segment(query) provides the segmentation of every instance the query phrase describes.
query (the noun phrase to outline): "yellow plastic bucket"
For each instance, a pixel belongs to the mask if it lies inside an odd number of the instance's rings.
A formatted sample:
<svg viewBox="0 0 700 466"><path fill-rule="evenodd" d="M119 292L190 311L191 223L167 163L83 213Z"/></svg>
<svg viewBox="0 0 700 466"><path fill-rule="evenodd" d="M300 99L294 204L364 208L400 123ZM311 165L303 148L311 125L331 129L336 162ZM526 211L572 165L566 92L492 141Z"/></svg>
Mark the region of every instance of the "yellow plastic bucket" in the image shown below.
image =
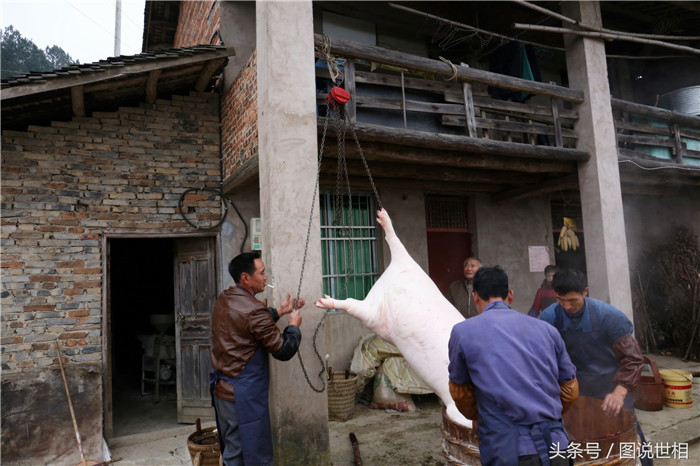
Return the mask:
<svg viewBox="0 0 700 466"><path fill-rule="evenodd" d="M692 408L692 384L693 380L692 373L687 371L672 369L663 369L659 371L663 379L665 388L665 404L670 407L677 408Z"/></svg>

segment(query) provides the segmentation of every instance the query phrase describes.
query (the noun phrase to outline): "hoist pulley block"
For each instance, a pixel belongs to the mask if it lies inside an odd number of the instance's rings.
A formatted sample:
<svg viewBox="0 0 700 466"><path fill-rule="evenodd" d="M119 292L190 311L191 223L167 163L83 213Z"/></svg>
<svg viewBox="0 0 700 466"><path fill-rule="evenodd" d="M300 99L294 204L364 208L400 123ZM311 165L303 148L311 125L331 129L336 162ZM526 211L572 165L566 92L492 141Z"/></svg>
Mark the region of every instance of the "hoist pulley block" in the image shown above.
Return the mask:
<svg viewBox="0 0 700 466"><path fill-rule="evenodd" d="M348 102L350 98L350 94L344 89L335 85L328 94L327 99L331 108L336 108L340 107L344 105Z"/></svg>

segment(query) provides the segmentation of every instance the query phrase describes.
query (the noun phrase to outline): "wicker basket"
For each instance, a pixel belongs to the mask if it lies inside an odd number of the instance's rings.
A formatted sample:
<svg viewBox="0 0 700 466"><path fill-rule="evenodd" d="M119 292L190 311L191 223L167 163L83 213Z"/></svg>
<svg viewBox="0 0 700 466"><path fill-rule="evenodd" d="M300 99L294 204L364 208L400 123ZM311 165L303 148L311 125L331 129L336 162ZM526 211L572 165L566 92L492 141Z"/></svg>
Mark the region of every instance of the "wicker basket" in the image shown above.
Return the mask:
<svg viewBox="0 0 700 466"><path fill-rule="evenodd" d="M189 451L193 466L220 466L220 449L218 435L215 427L209 427L201 430L199 418L197 420L197 430L188 436L187 442Z"/></svg>
<svg viewBox="0 0 700 466"><path fill-rule="evenodd" d="M344 421L352 418L354 409L357 383L357 375L351 372L346 379L344 373L333 374L332 379L328 381L328 410L329 420Z"/></svg>

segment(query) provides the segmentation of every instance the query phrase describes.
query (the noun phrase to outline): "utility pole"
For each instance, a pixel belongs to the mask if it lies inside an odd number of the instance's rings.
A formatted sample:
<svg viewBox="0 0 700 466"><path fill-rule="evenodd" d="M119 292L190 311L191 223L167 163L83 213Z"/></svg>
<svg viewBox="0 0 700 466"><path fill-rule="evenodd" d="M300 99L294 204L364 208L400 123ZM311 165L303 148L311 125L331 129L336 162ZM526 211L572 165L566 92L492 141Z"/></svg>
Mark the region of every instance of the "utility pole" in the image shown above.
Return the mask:
<svg viewBox="0 0 700 466"><path fill-rule="evenodd" d="M116 0L115 19L115 31L114 38L115 36L114 47L114 56L117 57L121 55L120 51L121 37L121 0Z"/></svg>

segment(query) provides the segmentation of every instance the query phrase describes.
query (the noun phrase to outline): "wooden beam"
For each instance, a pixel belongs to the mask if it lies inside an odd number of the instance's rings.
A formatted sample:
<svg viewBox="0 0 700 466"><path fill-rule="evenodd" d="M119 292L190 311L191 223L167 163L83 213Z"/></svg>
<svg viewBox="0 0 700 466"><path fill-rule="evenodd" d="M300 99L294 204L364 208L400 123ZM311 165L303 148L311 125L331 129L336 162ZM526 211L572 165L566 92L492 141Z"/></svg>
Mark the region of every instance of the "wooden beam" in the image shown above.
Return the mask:
<svg viewBox="0 0 700 466"><path fill-rule="evenodd" d="M613 111L628 112L640 115L680 124L684 126L689 126L695 128L700 128L700 117L683 114L674 111L626 101L614 98L611 98L611 104Z"/></svg>
<svg viewBox="0 0 700 466"><path fill-rule="evenodd" d="M558 191L575 189L578 190L578 174L569 175L569 176L554 178L534 184L514 189L500 193L491 197L492 201L498 204L502 204L533 197Z"/></svg>
<svg viewBox="0 0 700 466"><path fill-rule="evenodd" d="M524 182L523 173L507 172L497 172L485 170L477 170L447 166L429 166L404 163L400 164L392 162L374 160L367 164L373 177L415 180L430 180L463 183L484 183L504 185L518 185ZM358 177L367 176L364 164L358 159L345 158L349 175ZM337 173L337 159L323 158L321 172L325 174ZM526 180L531 184L538 184L543 177L533 175Z"/></svg>
<svg viewBox="0 0 700 466"><path fill-rule="evenodd" d="M473 138L477 137L476 128L475 112L471 84L467 82L463 82L463 90L465 113L465 123L467 134L468 136Z"/></svg>
<svg viewBox="0 0 700 466"><path fill-rule="evenodd" d="M156 102L157 98L157 83L162 72L161 68L157 70L152 70L149 74L145 87L146 103L152 104Z"/></svg>
<svg viewBox="0 0 700 466"><path fill-rule="evenodd" d="M651 172L643 172L635 167L631 167L627 164L621 164L620 171L620 178L622 183L631 184L651 186L665 186L670 185L678 187L700 186L700 177L686 177L671 173L666 173L662 170Z"/></svg>
<svg viewBox="0 0 700 466"><path fill-rule="evenodd" d="M494 155L485 155L472 152L421 148L392 144L391 141L385 142L376 142L362 141L361 145L367 161L382 161L396 163L404 163L424 165L481 169L486 169L500 171L515 171L525 173L569 173L576 172L577 167L576 162L555 160L532 160L502 157ZM357 146L346 139L346 156L356 158L360 157ZM323 152L324 157L333 158L337 157L337 147L327 144Z"/></svg>
<svg viewBox="0 0 700 466"><path fill-rule="evenodd" d="M535 163L531 160L517 159L464 152L401 146L389 143L381 143L362 141L362 151L369 162L376 161L436 166L468 168L502 171L515 171L525 173L571 173L576 171L576 162L566 162L558 160L539 160ZM358 158L360 157L357 147L352 143L346 140L346 146L345 153L347 157ZM338 154L338 149L327 144L322 156L334 159Z"/></svg>
<svg viewBox="0 0 700 466"><path fill-rule="evenodd" d="M76 86L71 88L71 104L73 116L77 117L81 117L85 116L84 92L84 88L81 84L81 86Z"/></svg>
<svg viewBox="0 0 700 466"><path fill-rule="evenodd" d="M544 160L577 161L587 161L591 157L586 151L575 149L546 146L537 146L486 139L471 138L467 136L444 134L397 128L361 123L355 123L354 127L357 135L361 141L384 142L391 142L397 145L423 148L476 153L483 155L497 155L509 158L518 158ZM336 127L329 125L328 132L336 135ZM318 126L323 128L323 118L317 118ZM352 137L349 130L347 138Z"/></svg>
<svg viewBox="0 0 700 466"><path fill-rule="evenodd" d="M202 69L195 85L195 91L199 92L203 92L207 87L211 79L213 74L228 58L220 58L208 61Z"/></svg>
<svg viewBox="0 0 700 466"><path fill-rule="evenodd" d="M199 52L162 60L148 60L131 64L125 64L95 71L62 77L48 79L41 83L27 84L5 88L0 94L0 100L4 101L15 98L33 94L78 86L141 73L148 73L153 70L170 68L208 61L217 58L235 55L234 49L230 47L215 49L205 52Z"/></svg>
<svg viewBox="0 0 700 466"><path fill-rule="evenodd" d="M495 193L501 191L503 187L495 184L483 183L475 183L469 184L430 180L410 180L390 178L375 177L374 182L381 195L381 190L387 188L393 188L430 191L432 193L459 194L482 193ZM364 177L349 177L350 185L353 190L373 190L367 176ZM319 183L321 189L328 190L336 190L336 180L335 175L329 176L322 177Z"/></svg>
<svg viewBox="0 0 700 466"><path fill-rule="evenodd" d="M577 30L573 29L548 26L535 25L518 23L514 23L513 26L515 29L566 34L594 38L609 40L619 40L663 47L688 52L693 54L700 55L700 50L692 47L680 45L662 41L631 36L621 33L614 34L601 32Z"/></svg>
<svg viewBox="0 0 700 466"><path fill-rule="evenodd" d="M662 196L683 196L687 194L682 186L672 186L668 185L660 186L632 185L622 182L621 189L623 196L630 195Z"/></svg>
<svg viewBox="0 0 700 466"><path fill-rule="evenodd" d="M356 121L356 73L355 64L352 59L347 59L345 65L345 90L351 95L345 107L348 118L352 121Z"/></svg>
<svg viewBox="0 0 700 466"><path fill-rule="evenodd" d="M447 78L453 77L453 67L444 62L374 46L370 46L354 42L332 38L331 43L331 53L346 58L356 58L434 74ZM562 87L499 74L458 65L454 65L457 72L455 77L462 81L475 81L497 87L526 92L549 97L554 97L578 103L584 102L584 95L582 91ZM315 46L321 49L324 44L324 35L314 34Z"/></svg>
<svg viewBox="0 0 700 466"><path fill-rule="evenodd" d="M232 194L258 180L259 176L259 157L257 153L247 158L234 172L225 179L223 183L223 190L225 194Z"/></svg>
<svg viewBox="0 0 700 466"><path fill-rule="evenodd" d="M519 4L559 20L576 26L589 31L623 35L661 40L672 40L681 41L683 40L692 41L700 39L700 37L694 36L677 36L637 33L624 31L620 31L603 28L594 27L542 7L528 2L524 0L511 0ZM689 2L681 2L685 3Z"/></svg>

